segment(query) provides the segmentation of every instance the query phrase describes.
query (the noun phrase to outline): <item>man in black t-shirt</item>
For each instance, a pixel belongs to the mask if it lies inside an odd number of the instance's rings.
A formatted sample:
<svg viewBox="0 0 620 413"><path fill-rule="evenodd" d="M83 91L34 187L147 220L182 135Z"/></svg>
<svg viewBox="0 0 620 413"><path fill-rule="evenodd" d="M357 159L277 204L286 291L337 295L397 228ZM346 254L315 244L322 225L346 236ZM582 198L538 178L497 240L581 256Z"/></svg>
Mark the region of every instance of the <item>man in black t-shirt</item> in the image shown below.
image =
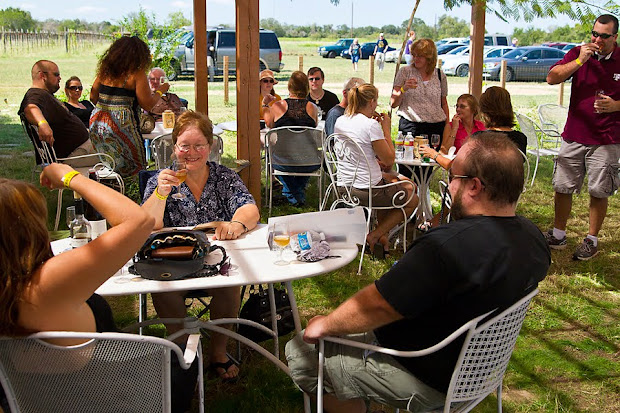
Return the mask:
<svg viewBox="0 0 620 413"><path fill-rule="evenodd" d="M311 67L307 72L310 90L306 100L313 102L319 107L321 116L324 120L330 109L339 104L339 99L335 94L327 90L323 89L323 85L325 78L324 72L318 67Z"/></svg>
<svg viewBox="0 0 620 413"><path fill-rule="evenodd" d="M32 86L26 93L21 103L18 115L24 114L29 123L38 127L39 138L53 146L57 156L61 158L80 155L84 155L95 152L87 130L81 120L67 109L64 104L55 98L54 93L59 89L61 77L58 67L55 63L47 60L40 60L34 64L31 71L32 81ZM81 162L70 164L73 166L83 166ZM88 160L86 163L92 164L92 160Z"/></svg>
<svg viewBox="0 0 620 413"><path fill-rule="evenodd" d="M293 379L304 391L316 392L316 352L313 345L320 337L347 335L351 339L402 350L419 350L438 343L470 319L493 310L501 311L532 291L546 275L550 262L550 253L543 236L536 226L526 219L515 215L516 206L524 184L524 172L522 158L516 147L504 134L487 132L471 137L458 153L450 171L450 192L453 198L452 209L453 222L433 229L413 243L406 253L385 275L350 298L329 315L312 317L303 335L296 337L286 345L287 358ZM434 410L443 405L450 379L463 342L462 338L430 355L417 358L398 358L326 342L325 408L329 411L365 411L364 399L372 398L379 402L414 411Z"/></svg>

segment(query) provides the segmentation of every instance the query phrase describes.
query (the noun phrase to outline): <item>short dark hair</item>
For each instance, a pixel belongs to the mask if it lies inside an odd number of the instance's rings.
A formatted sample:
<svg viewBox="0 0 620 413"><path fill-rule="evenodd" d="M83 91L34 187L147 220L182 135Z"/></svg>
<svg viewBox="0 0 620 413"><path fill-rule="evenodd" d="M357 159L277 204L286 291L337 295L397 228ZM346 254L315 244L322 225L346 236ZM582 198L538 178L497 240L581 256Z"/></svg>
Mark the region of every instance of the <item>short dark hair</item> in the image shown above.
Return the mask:
<svg viewBox="0 0 620 413"><path fill-rule="evenodd" d="M67 89L72 81L77 81L81 83L82 83L79 77L75 76L71 76L65 83L65 89Z"/></svg>
<svg viewBox="0 0 620 413"><path fill-rule="evenodd" d="M312 67L308 70L307 75L310 76L316 72L320 72L321 74L321 78L324 79L325 79L325 77L324 73L321 68L317 67Z"/></svg>
<svg viewBox="0 0 620 413"><path fill-rule="evenodd" d="M595 20L595 23L598 22L602 24L607 24L611 22L613 23L613 34L618 34L619 22L617 17L610 14L604 14L600 16Z"/></svg>
<svg viewBox="0 0 620 413"><path fill-rule="evenodd" d="M496 86L493 86L486 89L484 93L481 96L479 101L480 111L483 115L485 124L487 128L496 127L513 127L515 124L514 117L514 113L509 92L504 88Z"/></svg>
<svg viewBox="0 0 620 413"><path fill-rule="evenodd" d="M523 156L517 147L504 133L491 131L482 131L470 137L467 142L470 149L464 163L464 174L471 176L478 177L484 185L489 201L499 204L513 204L517 202L522 192L524 184L524 177Z"/></svg>

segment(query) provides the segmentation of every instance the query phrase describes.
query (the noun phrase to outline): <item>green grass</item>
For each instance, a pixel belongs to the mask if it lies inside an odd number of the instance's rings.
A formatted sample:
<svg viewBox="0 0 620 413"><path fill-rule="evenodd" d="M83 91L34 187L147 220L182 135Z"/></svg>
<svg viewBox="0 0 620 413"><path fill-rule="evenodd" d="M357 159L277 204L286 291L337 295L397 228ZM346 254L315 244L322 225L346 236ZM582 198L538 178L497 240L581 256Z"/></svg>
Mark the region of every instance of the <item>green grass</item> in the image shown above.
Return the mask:
<svg viewBox="0 0 620 413"><path fill-rule="evenodd" d="M504 381L504 412L620 412L620 279L619 275L620 251L620 207L617 196L610 198L609 210L600 237L601 255L588 262L571 261L572 252L587 230L588 214L588 195L583 194L574 198L573 211L568 223L569 247L564 251L553 251L550 274L540 285L541 292L535 300L527 317ZM29 180L33 162L30 145L23 134L16 115L20 101L29 84L29 69L36 59L49 58L57 62L64 78L76 73L88 87L93 80L97 57L104 49L98 49L76 56L68 56L60 49L24 56L0 57L0 176ZM243 354L241 381L234 385L224 385L209 377L206 386L207 411L220 412L252 411L261 412L302 412L302 397L288 378L257 354L246 350ZM294 285L303 323L314 315L327 313L361 288L381 276L399 256L397 251L394 257L384 262L365 259L362 274L356 275L358 260L329 275L296 281ZM277 77L280 82L276 87L277 93L286 94L286 79L298 67L297 55L303 55L305 69L320 65L326 73L326 88L339 94L345 79L356 74L368 80L368 61L362 59L359 72L354 74L350 62L340 59L324 59L316 56L316 47L330 41L310 41L306 39L281 39L285 68ZM527 217L544 230L551 226L553 217L552 162L548 159L542 159L534 187L528 187L519 204L518 213ZM558 88L543 83L508 83L515 109L534 116L537 104L557 102ZM231 81L231 105L223 105L223 82L209 84L209 115L215 123L236 118L235 96L236 84ZM110 299L119 325L126 325L135 320L137 309L136 297L115 297ZM384 72L375 72L375 82L380 90L382 107L386 109L395 65L388 63ZM316 203L316 184L312 180L306 208L274 207L274 215L311 211ZM450 77L448 101L452 107L459 95L467 90L466 79ZM173 83L174 92L193 102L193 82L190 77ZM236 157L236 135L225 133L225 163ZM474 412L495 412L495 396L490 396ZM55 212L56 194L43 190L49 200L49 210ZM163 330L155 328L151 333L161 335ZM267 215L264 207L261 211L264 222ZM565 102L570 88L567 84ZM264 344L270 350L271 342ZM498 84L490 81L486 86Z"/></svg>

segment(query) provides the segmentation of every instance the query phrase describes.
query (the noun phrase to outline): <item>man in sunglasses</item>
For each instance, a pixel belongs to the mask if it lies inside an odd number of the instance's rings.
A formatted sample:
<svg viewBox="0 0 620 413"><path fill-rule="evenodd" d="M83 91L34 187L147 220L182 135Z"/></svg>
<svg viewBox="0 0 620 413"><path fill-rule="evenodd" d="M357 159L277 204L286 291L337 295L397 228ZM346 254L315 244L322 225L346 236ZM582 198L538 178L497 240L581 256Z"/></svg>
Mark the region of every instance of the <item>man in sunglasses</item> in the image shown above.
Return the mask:
<svg viewBox="0 0 620 413"><path fill-rule="evenodd" d="M563 140L557 161L553 181L555 196L555 209L554 228L549 230L545 235L551 248L561 250L567 247L566 227L572 206L572 194L580 192L586 172L588 176L588 191L590 195L589 214L589 228L585 239L577 246L572 259L589 260L598 254L598 235L607 211L608 199L620 186L617 170L620 156L620 51L617 45L618 31L618 20L614 15L605 14L596 18L591 35L591 42L571 49L562 60L552 66L547 77L548 84L556 84L572 78L569 112L565 128L562 134Z"/></svg>
<svg viewBox="0 0 620 413"><path fill-rule="evenodd" d="M347 335L347 339L402 350L420 350L440 342L466 322L490 311L496 315L535 289L538 283L546 276L550 263L549 249L539 229L529 220L515 215L516 206L524 185L524 170L522 156L515 144L502 133L485 131L470 138L459 151L451 168L452 222L432 229L425 235L417 239L398 262L376 282L368 285L329 314L312 318L303 334L296 337L286 345L286 355L292 378L299 387L309 393L315 393L317 384L317 356L314 344L322 337ZM332 412L366 412L364 400L370 399L409 411L431 411L442 407L463 339L456 341L425 357L400 358L325 341L325 410Z"/></svg>
<svg viewBox="0 0 620 413"><path fill-rule="evenodd" d="M40 60L34 64L31 71L32 83L31 87L26 93L19 108L18 115L24 115L29 123L37 127L39 138L52 146L58 158L63 158L96 153L89 137L89 133L80 119L66 108L64 104L53 95L60 87L61 78L58 66L54 62L47 60ZM92 164L92 160L87 159L82 161L66 162L74 166L84 166Z"/></svg>
<svg viewBox="0 0 620 413"><path fill-rule="evenodd" d="M325 78L324 72L318 67L311 67L307 73L310 89L307 100L316 104L321 110L319 119L326 116L330 109L339 104L339 99L335 94L327 90L323 89L323 85Z"/></svg>

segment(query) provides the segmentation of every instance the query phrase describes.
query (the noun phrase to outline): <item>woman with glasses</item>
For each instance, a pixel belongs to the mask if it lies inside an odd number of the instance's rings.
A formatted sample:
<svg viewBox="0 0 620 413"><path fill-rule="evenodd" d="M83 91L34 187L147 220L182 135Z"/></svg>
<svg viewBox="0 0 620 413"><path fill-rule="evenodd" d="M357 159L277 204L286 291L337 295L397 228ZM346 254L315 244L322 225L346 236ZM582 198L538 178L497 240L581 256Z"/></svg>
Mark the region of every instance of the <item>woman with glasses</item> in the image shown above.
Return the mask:
<svg viewBox="0 0 620 413"><path fill-rule="evenodd" d="M91 114L95 106L89 101L85 99L84 100L80 100L83 91L83 87L80 79L76 76L72 76L65 82L65 91L68 101L64 103L68 110L77 116L84 124L87 129L89 128L89 122Z"/></svg>
<svg viewBox="0 0 620 413"><path fill-rule="evenodd" d="M268 95L275 97L268 105L269 106L276 102L281 100L281 98L276 92L275 94L274 85L278 83L274 76L273 71L267 69L260 72L259 78L260 82L260 94L259 98L260 112L261 129L265 128L264 113L264 106L263 108L264 97Z"/></svg>
<svg viewBox="0 0 620 413"><path fill-rule="evenodd" d="M155 228L182 226L192 226L209 222L219 222L215 231L215 238L221 240L234 240L255 227L259 219L259 211L252 196L236 173L224 166L208 161L213 140L212 125L208 117L193 111L186 111L178 118L172 133L174 148L174 155L177 160L185 162L187 175L184 182L180 182L176 172L170 169L163 169L149 179L145 190L143 208L155 218ZM227 337L213 333L209 351L211 368L223 381L236 380L239 370L226 354ZM240 287L215 289L208 293L213 297L210 307L211 319L236 317L239 309ZM182 318L186 316L185 299L186 291L152 294L153 302L158 315L163 318ZM171 334L181 329L183 325L167 324L168 333ZM181 200L170 196L173 189L185 195Z"/></svg>
<svg viewBox="0 0 620 413"><path fill-rule="evenodd" d="M152 63L150 50L142 40L135 36L123 36L115 41L99 60L97 74L90 93L91 100L96 106L91 116L90 129L90 139L99 152L107 153L115 159L116 169L124 178L135 175L147 166L144 144L140 129L139 107L149 112L169 88L169 83L162 84L154 92L150 89L146 73Z"/></svg>

